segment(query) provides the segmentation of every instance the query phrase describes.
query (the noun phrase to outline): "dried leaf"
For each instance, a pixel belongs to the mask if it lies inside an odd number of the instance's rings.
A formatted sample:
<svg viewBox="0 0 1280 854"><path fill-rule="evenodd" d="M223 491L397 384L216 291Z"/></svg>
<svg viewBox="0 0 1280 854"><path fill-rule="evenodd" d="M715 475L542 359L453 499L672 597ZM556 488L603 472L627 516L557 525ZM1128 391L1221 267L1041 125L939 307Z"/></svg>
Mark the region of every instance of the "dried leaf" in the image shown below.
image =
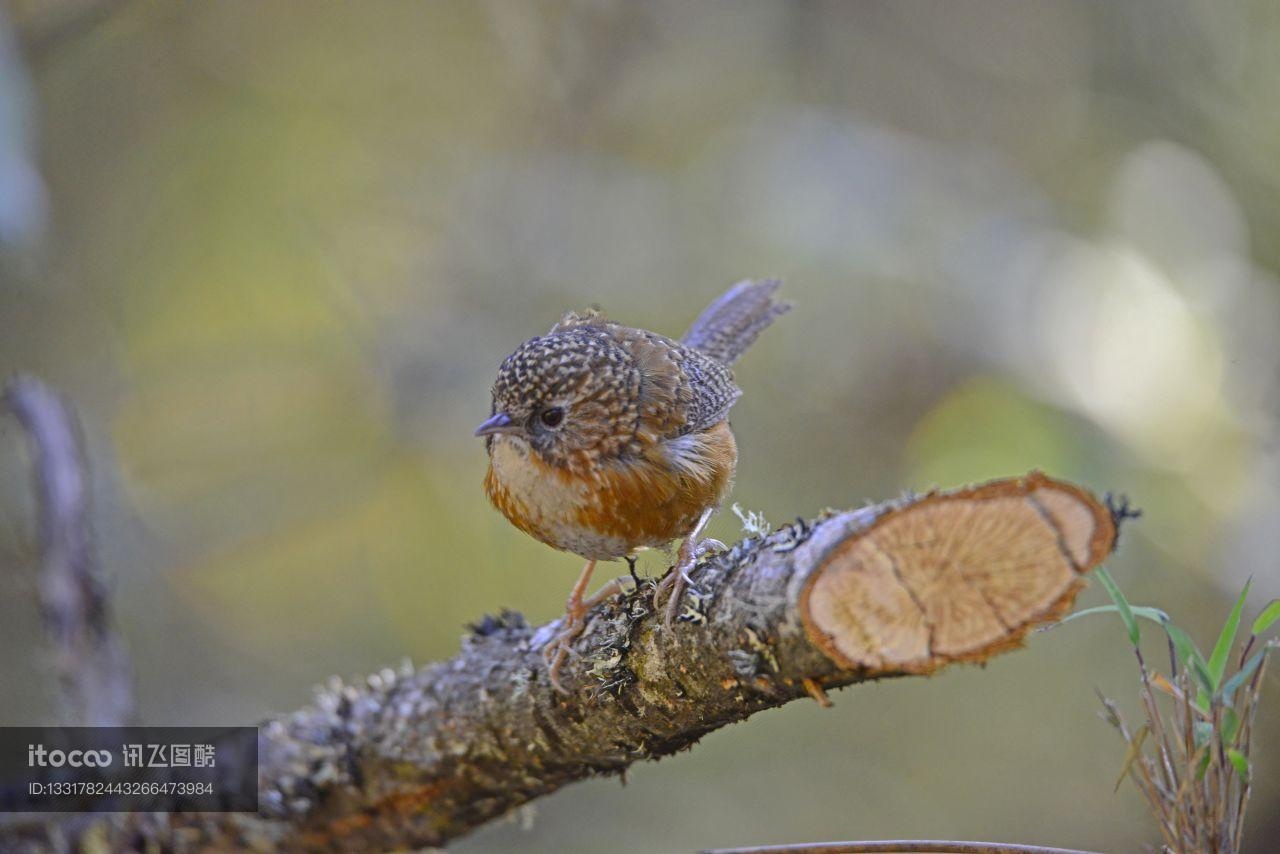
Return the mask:
<svg viewBox="0 0 1280 854"><path fill-rule="evenodd" d="M1150 681L1155 688L1165 694L1177 700L1181 700L1183 696L1182 692L1175 686L1161 673L1157 672L1151 674Z"/></svg>
<svg viewBox="0 0 1280 854"><path fill-rule="evenodd" d="M1141 755L1141 748L1149 732L1149 725L1143 725L1128 743L1121 772L1116 781L1113 791L1117 792L1120 786L1130 771L1134 763Z"/></svg>

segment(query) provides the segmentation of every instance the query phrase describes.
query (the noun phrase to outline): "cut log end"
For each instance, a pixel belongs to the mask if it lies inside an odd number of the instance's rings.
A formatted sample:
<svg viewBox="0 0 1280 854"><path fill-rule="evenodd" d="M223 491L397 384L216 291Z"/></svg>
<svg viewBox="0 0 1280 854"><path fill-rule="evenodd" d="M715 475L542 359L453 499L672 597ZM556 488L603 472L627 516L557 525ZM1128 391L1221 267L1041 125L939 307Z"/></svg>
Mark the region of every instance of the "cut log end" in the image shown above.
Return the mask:
<svg viewBox="0 0 1280 854"><path fill-rule="evenodd" d="M832 547L808 578L800 596L800 612L809 639L841 667L877 674L926 673L952 661L982 661L1002 650L1018 646L1032 626L1058 618L1070 607L1084 583L1082 576L1110 555L1118 531L1111 513L1103 503L1083 488L1033 472L1025 477L1001 480L948 492L934 492L884 513L872 524Z"/></svg>

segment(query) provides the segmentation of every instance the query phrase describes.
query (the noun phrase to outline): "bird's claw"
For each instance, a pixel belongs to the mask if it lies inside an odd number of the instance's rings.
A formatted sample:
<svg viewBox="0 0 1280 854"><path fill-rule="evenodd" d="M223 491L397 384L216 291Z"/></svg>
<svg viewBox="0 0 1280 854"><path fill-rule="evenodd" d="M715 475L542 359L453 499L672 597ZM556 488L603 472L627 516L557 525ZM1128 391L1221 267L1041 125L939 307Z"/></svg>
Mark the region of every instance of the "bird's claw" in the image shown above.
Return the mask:
<svg viewBox="0 0 1280 854"><path fill-rule="evenodd" d="M727 546L721 541L711 538L705 538L700 540L687 551L683 550L679 561L666 576L661 579L655 591L655 604L660 595L670 592L664 623L669 627L679 614L679 600L686 589L697 595L702 595L689 574L699 561L708 555L728 551Z"/></svg>
<svg viewBox="0 0 1280 854"><path fill-rule="evenodd" d="M693 554L695 561L712 554L717 554L727 552L728 548L726 544L719 540L712 538L704 538L697 543L693 550Z"/></svg>
<svg viewBox="0 0 1280 854"><path fill-rule="evenodd" d="M548 667L548 678L551 685L558 693L565 694L571 693L560 680L560 670L569 657L576 654L571 644L581 635L586 626L585 615L569 613L566 617L566 625L561 631L547 642L542 651L543 658Z"/></svg>
<svg viewBox="0 0 1280 854"><path fill-rule="evenodd" d="M655 590L654 596L655 608L663 592L668 594L664 616L664 626L670 628L679 616L682 598L686 590L690 590L696 595L702 594L689 576L689 572L695 567L697 558L692 556L672 567L671 571L660 581Z"/></svg>

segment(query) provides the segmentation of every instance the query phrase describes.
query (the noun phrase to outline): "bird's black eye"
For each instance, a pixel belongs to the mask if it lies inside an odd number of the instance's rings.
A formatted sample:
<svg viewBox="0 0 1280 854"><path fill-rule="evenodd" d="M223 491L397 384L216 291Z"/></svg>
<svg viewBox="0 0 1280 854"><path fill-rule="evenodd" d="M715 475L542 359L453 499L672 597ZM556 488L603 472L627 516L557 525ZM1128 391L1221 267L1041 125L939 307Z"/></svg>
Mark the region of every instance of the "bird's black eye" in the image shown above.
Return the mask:
<svg viewBox="0 0 1280 854"><path fill-rule="evenodd" d="M538 417L542 425L548 428L556 428L561 424L564 418L564 409L560 407L553 407L543 410Z"/></svg>

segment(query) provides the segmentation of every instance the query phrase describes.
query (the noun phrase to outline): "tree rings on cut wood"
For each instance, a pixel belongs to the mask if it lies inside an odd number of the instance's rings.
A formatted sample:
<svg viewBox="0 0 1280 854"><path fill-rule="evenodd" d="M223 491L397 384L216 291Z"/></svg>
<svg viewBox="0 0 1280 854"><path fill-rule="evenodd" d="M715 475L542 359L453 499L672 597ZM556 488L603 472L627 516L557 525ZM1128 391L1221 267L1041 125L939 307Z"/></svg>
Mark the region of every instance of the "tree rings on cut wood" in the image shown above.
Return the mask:
<svg viewBox="0 0 1280 854"><path fill-rule="evenodd" d="M1058 618L1070 607L1083 584L1082 574L1100 564L1113 549L1117 532L1110 509L1085 489L1034 472L1025 477L1001 480L948 492L934 492L893 509L831 548L808 578L800 594L800 611L809 639L842 667L869 671L923 673L957 660L980 661L1001 650L1019 644L1031 626Z"/></svg>

